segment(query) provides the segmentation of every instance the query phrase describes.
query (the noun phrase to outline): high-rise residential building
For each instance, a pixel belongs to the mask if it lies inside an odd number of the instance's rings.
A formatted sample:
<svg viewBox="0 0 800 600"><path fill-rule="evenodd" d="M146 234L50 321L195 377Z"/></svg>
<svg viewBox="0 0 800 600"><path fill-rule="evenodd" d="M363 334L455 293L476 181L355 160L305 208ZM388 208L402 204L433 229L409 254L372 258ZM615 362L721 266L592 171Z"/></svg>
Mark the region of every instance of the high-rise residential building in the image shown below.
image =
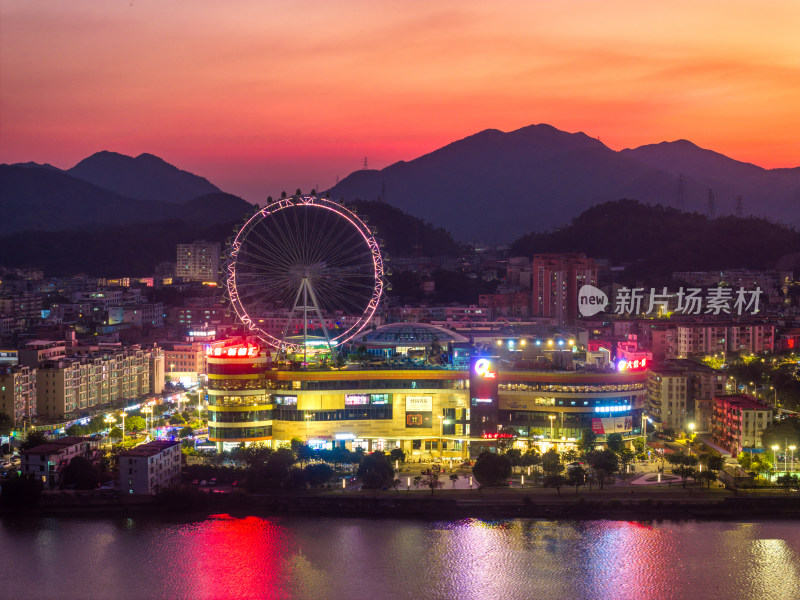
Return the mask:
<svg viewBox="0 0 800 600"><path fill-rule="evenodd" d="M653 421L662 428L683 429L687 426L687 377L685 373L669 369L649 370L647 381L647 396L648 412Z"/></svg>
<svg viewBox="0 0 800 600"><path fill-rule="evenodd" d="M27 419L28 423L37 413L36 409L37 387L36 382L37 370L28 366L6 365L0 364L0 412L8 416L12 427L20 427Z"/></svg>
<svg viewBox="0 0 800 600"><path fill-rule="evenodd" d="M176 276L189 281L216 282L219 278L220 244L201 241L196 241L190 244L177 244L177 255Z"/></svg>
<svg viewBox="0 0 800 600"><path fill-rule="evenodd" d="M670 369L683 373L687 376L687 418L691 419L695 424L697 432L712 432L713 402L714 398L723 394L725 390L725 376L723 372L714 369L706 365L685 359L668 361L665 366Z"/></svg>
<svg viewBox="0 0 800 600"><path fill-rule="evenodd" d="M163 387L163 351L158 348L143 349L128 349L111 352L97 352L41 362L37 375L37 410L40 415L50 418L60 418L77 414L97 406L110 405L122 399L134 399L157 391L159 385L151 385L153 365L161 364L161 379Z"/></svg>
<svg viewBox="0 0 800 600"><path fill-rule="evenodd" d="M598 285L598 268L593 259L587 258L585 254L571 253L569 254L534 254L532 266L532 304L534 317L552 317L557 319L560 324L572 322L578 317L578 292L583 285Z"/></svg>
<svg viewBox="0 0 800 600"><path fill-rule="evenodd" d="M694 355L707 355L720 354L728 352L745 353L771 352L774 347L774 325L746 323L686 323L677 326L677 355L682 358Z"/></svg>
<svg viewBox="0 0 800 600"><path fill-rule="evenodd" d="M773 409L758 399L745 395L722 395L714 398L713 427L713 437L714 443L730 452L732 457L749 448L756 449L762 448L762 433L773 421Z"/></svg>
<svg viewBox="0 0 800 600"><path fill-rule="evenodd" d="M196 342L194 343L179 343L163 345L165 368L165 376L173 383L182 383L192 385L196 384L199 376L205 373L205 357L202 343Z"/></svg>

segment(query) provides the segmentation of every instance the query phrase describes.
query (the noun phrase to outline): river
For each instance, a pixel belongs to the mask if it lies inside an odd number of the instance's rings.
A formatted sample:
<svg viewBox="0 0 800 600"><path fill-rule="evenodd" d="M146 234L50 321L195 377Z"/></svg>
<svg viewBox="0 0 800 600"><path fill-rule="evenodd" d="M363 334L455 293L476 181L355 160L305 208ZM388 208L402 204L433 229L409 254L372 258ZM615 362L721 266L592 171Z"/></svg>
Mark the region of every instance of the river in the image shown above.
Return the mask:
<svg viewBox="0 0 800 600"><path fill-rule="evenodd" d="M159 598L223 599L232 598L317 599L558 599L800 599L800 523L781 521L747 522L677 522L559 521L532 520L431 522L407 520L295 517L260 518L218 515L201 520L179 521L145 517L112 519L0 518L0 595L10 599L142 599Z"/></svg>

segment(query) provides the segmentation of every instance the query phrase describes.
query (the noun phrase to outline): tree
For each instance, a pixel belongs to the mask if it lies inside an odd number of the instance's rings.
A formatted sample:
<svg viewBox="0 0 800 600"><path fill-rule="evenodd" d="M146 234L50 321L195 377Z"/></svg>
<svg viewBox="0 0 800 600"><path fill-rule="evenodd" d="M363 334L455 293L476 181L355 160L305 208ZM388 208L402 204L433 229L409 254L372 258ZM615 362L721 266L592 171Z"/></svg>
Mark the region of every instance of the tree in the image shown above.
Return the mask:
<svg viewBox="0 0 800 600"><path fill-rule="evenodd" d="M666 461L673 465L672 472L681 477L682 483L682 487L686 488L686 484L689 477L695 477L696 473L696 467L699 461L697 456L684 454L671 454L666 456Z"/></svg>
<svg viewBox="0 0 800 600"><path fill-rule="evenodd" d="M574 448L570 448L570 449L563 453L563 459L565 463L570 463L578 461L580 457L580 453Z"/></svg>
<svg viewBox="0 0 800 600"><path fill-rule="evenodd" d="M103 416L98 415L92 418L87 425L87 430L89 434L94 434L99 433L105 430L108 426Z"/></svg>
<svg viewBox="0 0 800 600"><path fill-rule="evenodd" d="M418 475L413 478L413 483L415 487L417 491L422 482L423 478L421 475Z"/></svg>
<svg viewBox="0 0 800 600"><path fill-rule="evenodd" d="M506 451L505 455L509 460L513 468L521 465L522 461L522 451L516 448L511 448Z"/></svg>
<svg viewBox="0 0 800 600"><path fill-rule="evenodd" d="M591 428L584 428L581 432L581 436L579 442L581 449L586 452L593 450L595 445L597 436Z"/></svg>
<svg viewBox="0 0 800 600"><path fill-rule="evenodd" d="M27 435L24 441L20 445L20 450L22 451L30 449L43 444L47 443L48 440L46 436L43 432L32 430Z"/></svg>
<svg viewBox="0 0 800 600"><path fill-rule="evenodd" d="M575 486L576 492L577 496L579 486L584 485L586 476L586 471L583 467L579 466L575 466L568 469L567 474L567 482L570 485Z"/></svg>
<svg viewBox="0 0 800 600"><path fill-rule="evenodd" d="M91 462L82 456L75 456L64 469L62 484L66 486L74 486L78 489L83 490L88 490L95 489L99 484L99 479L96 471Z"/></svg>
<svg viewBox="0 0 800 600"><path fill-rule="evenodd" d="M193 435L194 431L191 426L185 426L180 429L178 433L178 437L182 439L189 437Z"/></svg>
<svg viewBox="0 0 800 600"><path fill-rule="evenodd" d="M479 455L473 468L473 474L476 480L483 486L496 486L507 482L511 474L511 464L507 457L487 451L484 451Z"/></svg>
<svg viewBox="0 0 800 600"><path fill-rule="evenodd" d="M750 471L751 464L752 460L752 453L742 451L738 456L737 460L740 466L746 471Z"/></svg>
<svg viewBox="0 0 800 600"><path fill-rule="evenodd" d="M8 435L12 427L12 420L10 416L3 412L0 412L0 435Z"/></svg>
<svg viewBox="0 0 800 600"><path fill-rule="evenodd" d="M627 448L623 448L618 454L620 458L620 461L624 470L627 472L627 466L633 461L635 457L635 452Z"/></svg>
<svg viewBox="0 0 800 600"><path fill-rule="evenodd" d="M567 481L565 477L559 474L551 474L545 476L544 481L545 487L553 487L557 489L558 496L560 494L560 489Z"/></svg>
<svg viewBox="0 0 800 600"><path fill-rule="evenodd" d="M66 428L65 433L69 436L85 436L89 434L88 428L86 426L76 423Z"/></svg>
<svg viewBox="0 0 800 600"><path fill-rule="evenodd" d="M126 419L126 428L131 431L136 432L144 430L146 426L146 422L144 418L140 416L131 416Z"/></svg>
<svg viewBox="0 0 800 600"><path fill-rule="evenodd" d="M530 449L522 455L521 460L521 465L524 467L531 466L536 467L541 464L541 454L535 449Z"/></svg>
<svg viewBox="0 0 800 600"><path fill-rule="evenodd" d="M119 440L123 438L123 433L121 428L117 426L115 426L110 430L108 435L109 439L115 439Z"/></svg>
<svg viewBox="0 0 800 600"><path fill-rule="evenodd" d="M604 482L607 477L615 473L619 470L619 458L614 452L608 449L596 450L586 453L586 462L591 466L598 475L601 491L604 487Z"/></svg>
<svg viewBox="0 0 800 600"><path fill-rule="evenodd" d="M392 461L398 461L404 464L405 460L406 454L401 448L394 448L390 451L389 456Z"/></svg>
<svg viewBox="0 0 800 600"><path fill-rule="evenodd" d="M394 470L384 453L379 450L365 456L361 461L358 468L357 475L361 481L363 489L380 489L389 485L394 477Z"/></svg>
<svg viewBox="0 0 800 600"><path fill-rule="evenodd" d="M636 454L641 454L645 452L645 445L644 441L641 437L637 437L632 440L633 447Z"/></svg>
<svg viewBox="0 0 800 600"><path fill-rule="evenodd" d="M444 482L440 480L440 476L439 472L435 471L431 471L423 480L423 485L431 489L431 493L433 496L434 491L444 486Z"/></svg>
<svg viewBox="0 0 800 600"><path fill-rule="evenodd" d="M455 489L455 485L459 478L459 475L456 473L451 473L449 476L450 481L451 479L453 489Z"/></svg>
<svg viewBox="0 0 800 600"><path fill-rule="evenodd" d="M797 475L793 474L785 473L776 478L776 483L780 485L785 488L787 492L792 488L796 488L800 486L800 479Z"/></svg>
<svg viewBox="0 0 800 600"><path fill-rule="evenodd" d="M717 473L713 471L706 469L706 470L695 473L695 478L702 484L703 481L707 482L707 486L709 489L712 482L717 480Z"/></svg>
<svg viewBox="0 0 800 600"><path fill-rule="evenodd" d="M624 447L624 442L622 434L618 433L612 433L607 436L607 445L608 449L618 454L621 452Z"/></svg>
<svg viewBox="0 0 800 600"><path fill-rule="evenodd" d="M498 437L496 440L496 447L499 452L504 453L508 450L513 447L515 441L519 435L518 431L513 427L503 426L499 433L505 436L511 436L509 437Z"/></svg>
<svg viewBox="0 0 800 600"><path fill-rule="evenodd" d="M546 477L548 476L559 475L565 468L561 461L561 457L555 449L552 448L542 455L542 469Z"/></svg>
<svg viewBox="0 0 800 600"><path fill-rule="evenodd" d="M314 487L326 485L334 476L334 470L328 465L324 463L316 463L314 464L310 464L305 467L305 471L308 482Z"/></svg>
<svg viewBox="0 0 800 600"><path fill-rule="evenodd" d="M184 425L187 421L181 414L177 413L170 416L168 420L169 424L174 425Z"/></svg>

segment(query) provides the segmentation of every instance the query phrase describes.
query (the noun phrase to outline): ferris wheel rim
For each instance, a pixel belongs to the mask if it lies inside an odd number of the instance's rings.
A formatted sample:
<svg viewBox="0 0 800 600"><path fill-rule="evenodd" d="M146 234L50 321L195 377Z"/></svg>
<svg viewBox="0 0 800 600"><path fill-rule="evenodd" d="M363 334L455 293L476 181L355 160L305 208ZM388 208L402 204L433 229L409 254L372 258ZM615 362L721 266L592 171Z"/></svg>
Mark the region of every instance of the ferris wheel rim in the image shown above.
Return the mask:
<svg viewBox="0 0 800 600"><path fill-rule="evenodd" d="M261 222L285 209L301 206L309 206L327 210L348 222L360 235L372 260L372 286L371 297L354 323L344 331L334 336L328 336L329 340L339 346L352 339L365 328L376 312L384 289L384 266L379 243L368 226L355 212L343 205L329 199L311 195L285 197L267 204L264 208L257 210L239 227L226 252L227 263L226 270L226 288L229 300L240 322L253 334L269 345L279 350L298 351L302 350L303 346L277 337L261 328L242 301L238 288L236 267L237 259L248 234Z"/></svg>

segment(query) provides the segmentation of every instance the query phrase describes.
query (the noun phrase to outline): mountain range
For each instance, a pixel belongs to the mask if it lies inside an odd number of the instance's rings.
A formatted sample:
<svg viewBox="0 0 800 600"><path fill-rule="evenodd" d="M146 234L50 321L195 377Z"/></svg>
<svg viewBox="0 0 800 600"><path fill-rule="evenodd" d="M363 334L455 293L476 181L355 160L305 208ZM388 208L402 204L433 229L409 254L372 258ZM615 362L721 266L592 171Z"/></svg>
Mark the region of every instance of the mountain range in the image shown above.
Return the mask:
<svg viewBox="0 0 800 600"><path fill-rule="evenodd" d="M382 200L449 230L457 240L507 243L532 231L546 231L566 225L572 218L593 205L625 198L676 207L682 194L682 209L713 215L736 214L761 216L795 225L800 224L800 169L766 169L732 159L683 140L616 151L583 133L568 133L542 123L506 133L495 129L482 131L407 162L401 161L380 170L363 170L352 173L328 191L334 198ZM709 190L713 190L713 206L709 212Z"/></svg>
<svg viewBox="0 0 800 600"><path fill-rule="evenodd" d="M426 230L427 240L449 231L457 241L508 244L528 233L558 230L591 206L621 199L636 199L645 204L676 206L682 196L682 209L702 213L756 215L792 225L800 225L800 169L766 169L733 159L682 140L616 151L584 133L568 133L542 123L506 133L490 128L407 162L401 161L380 170L363 170L352 173L327 192L333 197L360 204L382 217L384 231L396 233L403 211L414 223L414 231ZM148 153L133 157L103 150L64 170L38 163L0 165L0 236L32 230L45 232L174 220L209 226L237 221L254 209L246 200L224 193L205 178L179 169ZM448 236L429 243L440 250L456 247ZM401 209L397 211L383 210L382 206ZM713 190L713 203L709 203L709 190Z"/></svg>

